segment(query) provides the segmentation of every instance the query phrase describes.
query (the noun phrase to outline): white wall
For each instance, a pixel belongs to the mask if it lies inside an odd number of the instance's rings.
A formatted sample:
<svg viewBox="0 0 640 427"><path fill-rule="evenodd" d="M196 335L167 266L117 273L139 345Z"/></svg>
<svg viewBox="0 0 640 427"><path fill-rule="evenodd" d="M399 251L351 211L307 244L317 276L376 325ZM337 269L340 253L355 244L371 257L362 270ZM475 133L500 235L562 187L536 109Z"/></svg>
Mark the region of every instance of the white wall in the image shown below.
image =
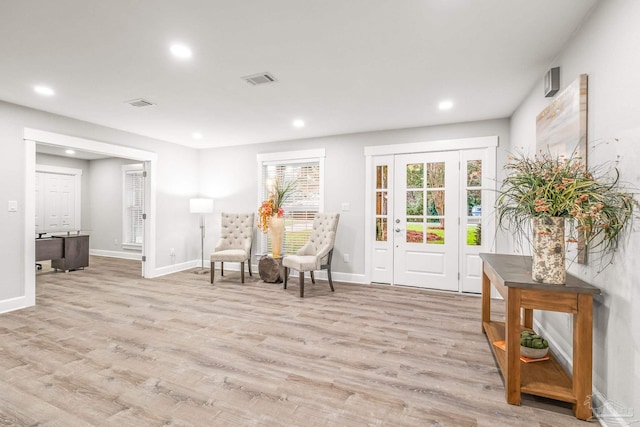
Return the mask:
<svg viewBox="0 0 640 427"><path fill-rule="evenodd" d="M7 201L18 201L18 212L13 213L0 208L0 229L5 244L0 245L0 268L3 272L0 287L0 311L7 301L25 296L25 270L24 211L25 201L25 155L23 132L25 127L140 149L157 153L157 206L156 269L197 259L199 236L199 231L188 211L188 201L197 191L197 172L194 166L198 164L197 150L85 122L0 101L0 145L4 149L0 177L0 201L6 206ZM176 249L176 256L172 259L169 254L170 247Z"/></svg>
<svg viewBox="0 0 640 427"><path fill-rule="evenodd" d="M212 248L219 234L220 211L256 212L258 207L258 167L256 155L260 153L278 152L325 148L325 196L324 211L340 212L341 216L332 266L332 270L342 279L363 280L364 266L365 162L364 147L368 146L497 135L499 139L499 157L504 162L505 152L501 147L508 146L509 132L509 119L501 119L448 125L342 135L318 138L202 150L199 161L201 195L214 198L214 212L208 219L211 231L206 239L205 248ZM350 212L340 211L342 203L350 203ZM343 263L343 255L350 254L351 262Z"/></svg>
<svg viewBox="0 0 640 427"><path fill-rule="evenodd" d="M627 0L611 0L600 3L589 19L550 66L561 66L561 88L567 87L580 73L589 75L588 104L589 165L596 165L619 158L619 167L623 180L636 189L640 188L640 80L640 2ZM592 255L587 266L572 264L568 270L603 290L602 295L596 298L594 304L594 388L625 408L633 409L636 420L640 418L640 282L639 275L640 231L637 220L635 227L618 251L613 263L603 271L596 255ZM535 147L535 116L552 100L543 98L541 83L536 86L514 114L511 123L511 139L514 147L524 147L532 153ZM570 316L557 313L539 313L535 318L568 355L572 352Z"/></svg>
<svg viewBox="0 0 640 427"><path fill-rule="evenodd" d="M91 234L90 243L90 249L120 252L128 252L122 248L123 190L122 166L128 164L139 163L131 160L118 158L110 158L90 161L91 175L89 182L89 207L87 213L90 219L91 227L87 232Z"/></svg>

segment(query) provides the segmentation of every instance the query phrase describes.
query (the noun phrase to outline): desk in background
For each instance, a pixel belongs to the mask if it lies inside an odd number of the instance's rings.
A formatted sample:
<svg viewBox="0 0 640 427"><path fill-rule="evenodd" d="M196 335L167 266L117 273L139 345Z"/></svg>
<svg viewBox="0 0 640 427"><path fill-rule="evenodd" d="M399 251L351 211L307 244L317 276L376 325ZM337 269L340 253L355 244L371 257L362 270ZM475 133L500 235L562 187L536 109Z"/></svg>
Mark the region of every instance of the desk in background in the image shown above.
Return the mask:
<svg viewBox="0 0 640 427"><path fill-rule="evenodd" d="M82 235L78 234L74 235L67 235L55 236L48 238L36 238L36 261L51 260L51 268L67 271L75 270L89 266L89 235Z"/></svg>

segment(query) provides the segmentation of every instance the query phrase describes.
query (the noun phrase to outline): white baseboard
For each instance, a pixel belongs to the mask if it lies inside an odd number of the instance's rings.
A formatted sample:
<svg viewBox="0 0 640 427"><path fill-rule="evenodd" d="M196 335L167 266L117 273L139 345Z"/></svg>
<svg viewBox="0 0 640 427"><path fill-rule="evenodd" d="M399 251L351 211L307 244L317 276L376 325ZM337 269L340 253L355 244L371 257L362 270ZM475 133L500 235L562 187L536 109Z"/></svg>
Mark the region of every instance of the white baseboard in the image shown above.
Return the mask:
<svg viewBox="0 0 640 427"><path fill-rule="evenodd" d="M604 394L599 391L596 387L592 386L591 403L591 407L593 411L593 415L600 423L603 427L626 426L639 421L633 417L633 412L632 408L625 408L618 403L608 400ZM552 338L554 334L549 334L547 330L541 325L539 321L534 320L535 330L549 341L550 347L553 347L553 353L557 360L567 371L571 373L573 369L573 360L572 355L568 354L573 350L566 351L561 344L557 342Z"/></svg>
<svg viewBox="0 0 640 427"><path fill-rule="evenodd" d="M639 420L634 417L633 408L625 408L621 405L608 399L594 387L593 391L591 404L594 415L603 427L626 426L637 424Z"/></svg>
<svg viewBox="0 0 640 427"><path fill-rule="evenodd" d="M30 307L35 305L35 302L29 302L27 296L21 296L19 297L13 298L1 301L0 302L0 313L4 313Z"/></svg>
<svg viewBox="0 0 640 427"><path fill-rule="evenodd" d="M366 275L362 274L344 273L338 272L332 272L332 280L342 282L348 283L365 284L371 284L366 282ZM326 270L318 270L313 272L315 277L322 280L328 280L328 278ZM290 277L297 277L298 272L294 270L290 273Z"/></svg>
<svg viewBox="0 0 640 427"><path fill-rule="evenodd" d="M336 281L361 284L370 284L366 280L366 275L364 274L343 273L332 271L332 279ZM225 263L225 271L240 271L240 262L231 262L229 263ZM314 272L315 277L324 280L328 280L327 274L327 270L318 270ZM258 264L252 264L252 272L258 272ZM290 273L290 277L295 277L298 273L294 270ZM210 268L210 262L205 259L205 268ZM193 266L194 268L200 265L201 261L197 260Z"/></svg>
<svg viewBox="0 0 640 427"><path fill-rule="evenodd" d="M154 270L150 278L154 278L186 270L200 266L201 260L195 261L189 261L181 263L158 268L154 269Z"/></svg>
<svg viewBox="0 0 640 427"><path fill-rule="evenodd" d="M141 261L142 257L141 253L132 252L114 251L95 249L90 249L89 253L90 255L101 256L105 257L126 259L135 260Z"/></svg>

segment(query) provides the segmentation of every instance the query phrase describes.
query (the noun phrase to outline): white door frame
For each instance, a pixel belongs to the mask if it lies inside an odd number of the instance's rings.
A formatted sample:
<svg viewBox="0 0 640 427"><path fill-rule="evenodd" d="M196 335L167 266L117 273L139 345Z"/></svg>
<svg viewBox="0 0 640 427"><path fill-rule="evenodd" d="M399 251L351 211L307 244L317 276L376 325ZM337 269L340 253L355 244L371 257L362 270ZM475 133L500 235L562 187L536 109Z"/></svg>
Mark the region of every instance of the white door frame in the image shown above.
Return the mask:
<svg viewBox="0 0 640 427"><path fill-rule="evenodd" d="M364 217L365 237L365 283L371 283L372 271L372 265L371 260L372 256L373 238L375 234L375 212L374 183L372 179L375 169L373 160L375 156L418 153L486 148L490 151L487 160L491 163L486 166L495 172L496 164L496 154L498 143L498 136L479 137L445 140L440 140L410 143L370 146L364 147L365 163L365 213ZM492 242L495 238L495 226L488 230L487 238Z"/></svg>
<svg viewBox="0 0 640 427"><path fill-rule="evenodd" d="M142 263L142 277L153 277L155 269L156 241L156 193L155 189L156 181L155 177L158 157L156 153L113 144L28 128L24 128L23 136L25 147L25 219L24 239L25 243L24 269L26 306L35 305L35 242L34 238L35 222L35 200L34 196L35 189L36 151L36 143L43 143L49 145L70 148L80 151L85 151L109 156L129 159L143 162L147 165L148 179L145 190L149 197L145 201L145 209L149 214L148 219L145 223L145 238L143 244L143 253L147 261Z"/></svg>

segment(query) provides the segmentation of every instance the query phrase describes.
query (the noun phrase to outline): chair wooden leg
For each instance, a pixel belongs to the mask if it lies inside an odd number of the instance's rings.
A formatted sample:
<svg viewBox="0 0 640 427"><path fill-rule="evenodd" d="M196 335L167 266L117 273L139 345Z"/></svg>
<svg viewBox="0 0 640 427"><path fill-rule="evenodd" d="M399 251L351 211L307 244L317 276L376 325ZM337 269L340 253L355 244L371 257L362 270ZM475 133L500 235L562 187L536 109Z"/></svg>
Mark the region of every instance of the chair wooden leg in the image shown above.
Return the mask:
<svg viewBox="0 0 640 427"><path fill-rule="evenodd" d="M334 292L334 289L332 281L331 271L331 267L329 266L327 269L328 275L328 279L330 286L332 292Z"/></svg>
<svg viewBox="0 0 640 427"><path fill-rule="evenodd" d="M221 276L224 276L224 262L221 262Z"/></svg>
<svg viewBox="0 0 640 427"><path fill-rule="evenodd" d="M249 276L253 277L252 276L251 260L249 257L248 264Z"/></svg>
<svg viewBox="0 0 640 427"><path fill-rule="evenodd" d="M315 284L315 280L314 273L313 271L310 271L310 275L312 283L313 284Z"/></svg>
<svg viewBox="0 0 640 427"><path fill-rule="evenodd" d="M288 267L284 267L284 274L283 289L287 289L287 282L289 273L289 269Z"/></svg>
<svg viewBox="0 0 640 427"><path fill-rule="evenodd" d="M241 263L241 283L245 284L244 283L245 281L244 277L245 278L244 264L246 263L242 262Z"/></svg>
<svg viewBox="0 0 640 427"><path fill-rule="evenodd" d="M299 276L299 282L300 294L300 298L303 298L304 296L304 272L302 271L300 271Z"/></svg>
<svg viewBox="0 0 640 427"><path fill-rule="evenodd" d="M215 262L211 262L210 269L210 283L213 284L214 282L214 276L215 266Z"/></svg>

